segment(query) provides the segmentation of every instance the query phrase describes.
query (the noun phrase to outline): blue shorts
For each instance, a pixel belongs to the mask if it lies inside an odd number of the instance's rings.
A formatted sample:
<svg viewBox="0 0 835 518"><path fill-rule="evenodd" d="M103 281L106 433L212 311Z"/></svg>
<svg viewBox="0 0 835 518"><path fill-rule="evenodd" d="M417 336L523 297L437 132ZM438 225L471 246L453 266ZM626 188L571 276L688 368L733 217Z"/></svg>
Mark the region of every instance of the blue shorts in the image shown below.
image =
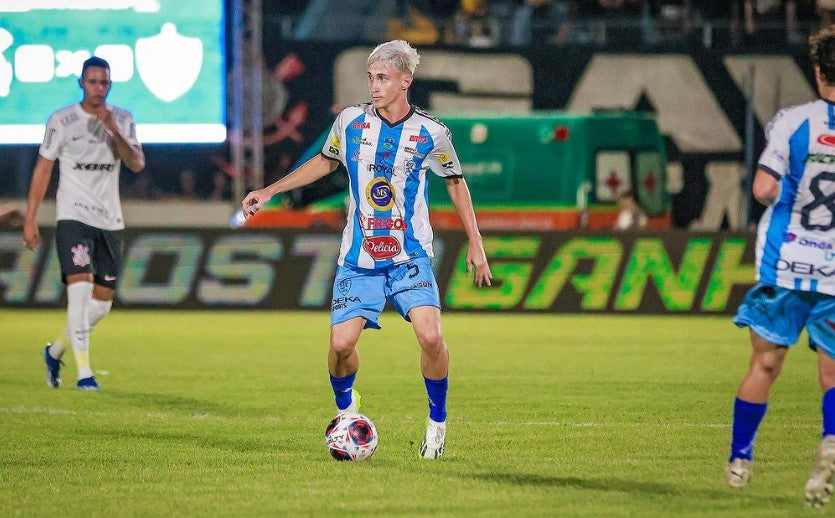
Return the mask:
<svg viewBox="0 0 835 518"><path fill-rule="evenodd" d="M796 343L803 328L807 329L811 343L819 347L831 357L835 358L835 297L821 293L793 290L781 287L765 285L758 283L748 291L733 321L739 327L748 326L761 337L775 344L788 347Z"/></svg>
<svg viewBox="0 0 835 518"><path fill-rule="evenodd" d="M406 262L377 269L365 269L348 266L338 266L333 287L331 314L331 326L335 325L357 317L366 318L365 328L380 329L379 316L388 300L404 319L409 321L408 312L413 308L421 306L434 306L440 308L439 294L430 259L426 257L419 257Z"/></svg>

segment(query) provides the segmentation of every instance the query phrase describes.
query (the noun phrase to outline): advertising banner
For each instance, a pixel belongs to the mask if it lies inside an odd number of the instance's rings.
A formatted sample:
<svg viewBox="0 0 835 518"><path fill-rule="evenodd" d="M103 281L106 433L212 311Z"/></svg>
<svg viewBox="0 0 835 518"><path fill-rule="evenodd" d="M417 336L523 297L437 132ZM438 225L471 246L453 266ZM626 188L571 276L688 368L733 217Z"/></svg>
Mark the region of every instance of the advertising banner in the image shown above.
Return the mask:
<svg viewBox="0 0 835 518"><path fill-rule="evenodd" d="M62 2L47 0L0 2L0 144L36 144L43 140L45 122L49 112L80 100L81 91L77 83L84 60L94 55L107 59L111 68L112 92L107 101L132 111L136 120L138 139L144 143L221 142L225 140L226 85L224 6L222 0L69 0Z"/></svg>
<svg viewBox="0 0 835 518"><path fill-rule="evenodd" d="M464 233L448 232L436 233L434 267L444 310L461 311L576 312L635 314L732 314L754 280L754 234L676 232L611 234L580 232L485 233L483 240L494 278L492 288L475 288L465 269L467 241ZM329 309L332 303L332 285L341 238L339 234L298 231L167 229L132 229L124 233L124 265L117 289L116 304L127 307L185 309L234 308L273 309ZM51 231L45 228L42 247L36 254L25 249L18 232L0 232L0 307L56 307L64 305L64 292Z"/></svg>

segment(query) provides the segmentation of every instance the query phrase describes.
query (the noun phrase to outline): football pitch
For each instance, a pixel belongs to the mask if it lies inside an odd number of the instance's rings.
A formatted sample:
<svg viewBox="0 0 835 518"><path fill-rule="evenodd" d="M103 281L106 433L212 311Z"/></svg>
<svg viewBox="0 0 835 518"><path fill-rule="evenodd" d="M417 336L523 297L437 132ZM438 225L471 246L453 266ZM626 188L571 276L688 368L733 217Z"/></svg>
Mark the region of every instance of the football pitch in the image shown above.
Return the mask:
<svg viewBox="0 0 835 518"><path fill-rule="evenodd" d="M411 327L390 310L382 315L382 331L366 331L360 341L361 366L356 387L363 395L362 411L374 421L380 435L379 447L370 461L339 463L327 456L322 433L335 412L326 366L329 315L318 312L197 312L114 310L92 333L91 357L103 392L76 392L73 355L65 355L64 388L46 388L41 346L63 326L64 312L0 310L0 435L0 516L211 516L348 515L431 516L774 516L821 515L805 508L802 493L820 435L820 398L814 356L802 342L789 355L759 435L751 486L742 491L726 488L722 471L728 454L730 416L734 392L748 364L747 331L736 329L727 317L568 316L501 314L444 314L444 333L452 354L446 455L437 462L417 458L428 410Z"/></svg>

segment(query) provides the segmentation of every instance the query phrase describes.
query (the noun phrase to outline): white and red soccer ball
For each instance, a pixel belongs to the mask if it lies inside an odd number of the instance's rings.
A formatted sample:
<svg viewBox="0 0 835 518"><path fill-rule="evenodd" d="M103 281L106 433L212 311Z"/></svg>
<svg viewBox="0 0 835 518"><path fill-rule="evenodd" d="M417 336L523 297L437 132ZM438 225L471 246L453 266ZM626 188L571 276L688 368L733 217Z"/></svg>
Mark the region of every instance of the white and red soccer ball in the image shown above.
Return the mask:
<svg viewBox="0 0 835 518"><path fill-rule="evenodd" d="M334 459L342 461L356 461L368 459L372 456L377 447L378 441L378 435L374 424L368 417L358 414L338 414L327 426L324 436L326 445L329 453Z"/></svg>

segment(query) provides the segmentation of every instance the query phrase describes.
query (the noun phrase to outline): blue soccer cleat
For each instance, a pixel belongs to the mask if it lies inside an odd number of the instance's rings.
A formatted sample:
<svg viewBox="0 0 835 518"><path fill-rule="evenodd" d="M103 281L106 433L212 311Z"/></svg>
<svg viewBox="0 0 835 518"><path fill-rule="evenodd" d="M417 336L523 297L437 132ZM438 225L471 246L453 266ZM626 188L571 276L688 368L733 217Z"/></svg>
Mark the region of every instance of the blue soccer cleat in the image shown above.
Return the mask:
<svg viewBox="0 0 835 518"><path fill-rule="evenodd" d="M52 344L51 343L47 343L43 350L43 355L47 370L46 375L46 380L47 386L54 388L59 388L62 382L60 375L60 368L63 363L60 359L53 359L49 353L49 350Z"/></svg>
<svg viewBox="0 0 835 518"><path fill-rule="evenodd" d="M78 380L76 386L78 390L92 391L96 391L101 390L95 379L92 375L91 377L83 378Z"/></svg>

